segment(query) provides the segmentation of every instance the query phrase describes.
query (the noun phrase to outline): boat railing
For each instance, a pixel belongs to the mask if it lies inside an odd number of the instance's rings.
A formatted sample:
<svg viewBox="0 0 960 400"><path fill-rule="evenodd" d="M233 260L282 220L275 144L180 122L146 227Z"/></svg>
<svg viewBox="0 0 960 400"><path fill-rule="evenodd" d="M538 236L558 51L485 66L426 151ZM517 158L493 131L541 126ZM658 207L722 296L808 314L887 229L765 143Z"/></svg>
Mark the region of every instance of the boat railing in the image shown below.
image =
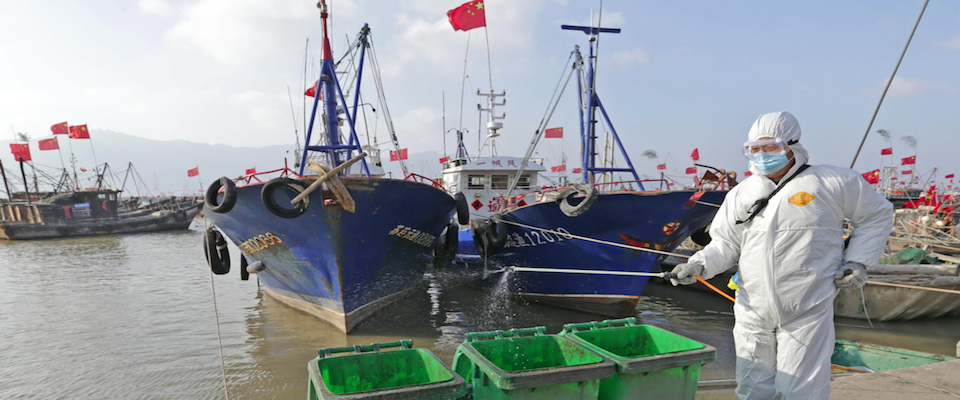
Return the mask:
<svg viewBox="0 0 960 400"><path fill-rule="evenodd" d="M252 174L246 174L238 178L233 180L243 186L262 183L264 182L258 177L279 173L277 177L293 177L297 179L304 178L294 171L286 167L283 167L275 170L260 172L256 172Z"/></svg>
<svg viewBox="0 0 960 400"><path fill-rule="evenodd" d="M441 188L442 190L442 185L435 180L415 173L410 173L402 180L407 181L420 182L418 183L428 184L434 187Z"/></svg>

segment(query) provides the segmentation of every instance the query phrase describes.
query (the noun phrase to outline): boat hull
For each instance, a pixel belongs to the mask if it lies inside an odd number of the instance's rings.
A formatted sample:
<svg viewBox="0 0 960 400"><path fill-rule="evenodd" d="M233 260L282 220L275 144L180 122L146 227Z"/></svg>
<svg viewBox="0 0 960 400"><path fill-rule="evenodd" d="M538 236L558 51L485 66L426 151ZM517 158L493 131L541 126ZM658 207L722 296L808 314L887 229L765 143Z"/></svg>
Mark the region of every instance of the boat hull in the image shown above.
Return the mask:
<svg viewBox="0 0 960 400"><path fill-rule="evenodd" d="M685 208L694 191L673 191L669 192L624 192L601 194L595 203L581 216L567 217L554 202L539 203L515 209L503 215L504 220L529 226L548 229L562 234L546 232L506 223L508 239L504 247L495 249L491 258L502 266L633 272L658 272L665 255L572 238L566 234L667 252L674 250L684 238L710 223L717 210L714 206L695 204ZM511 272L511 288L515 293L538 302L610 316L627 316L632 315L648 277L583 273ZM699 200L704 203L721 204L726 191L707 191Z"/></svg>
<svg viewBox="0 0 960 400"><path fill-rule="evenodd" d="M841 317L875 320L879 321L904 320L960 315L960 296L955 294L918 289L873 285L867 284L860 290L840 290L835 300L835 315ZM939 289L960 290L960 277L952 276L909 275L872 275L870 280ZM866 312L863 311L866 304Z"/></svg>
<svg viewBox="0 0 960 400"><path fill-rule="evenodd" d="M17 222L0 222L0 239L17 240L27 240L100 235L138 233L187 229L196 215L200 212L200 204L182 210L182 213L175 212L156 215L146 215L127 218L111 219L96 219L67 223L48 223L44 224Z"/></svg>
<svg viewBox="0 0 960 400"><path fill-rule="evenodd" d="M286 304L315 316L347 332L378 309L395 300L421 280L424 271L431 258L436 239L453 216L455 206L454 199L438 188L415 182L395 180L341 178L356 204L356 213L345 212L340 205L330 201L332 194L318 190L310 194L310 206L304 214L295 218L281 218L269 212L260 200L261 184L238 188L236 205L227 213L207 212L208 216L223 233L240 248L250 262L261 261L266 268L258 276L267 293Z"/></svg>

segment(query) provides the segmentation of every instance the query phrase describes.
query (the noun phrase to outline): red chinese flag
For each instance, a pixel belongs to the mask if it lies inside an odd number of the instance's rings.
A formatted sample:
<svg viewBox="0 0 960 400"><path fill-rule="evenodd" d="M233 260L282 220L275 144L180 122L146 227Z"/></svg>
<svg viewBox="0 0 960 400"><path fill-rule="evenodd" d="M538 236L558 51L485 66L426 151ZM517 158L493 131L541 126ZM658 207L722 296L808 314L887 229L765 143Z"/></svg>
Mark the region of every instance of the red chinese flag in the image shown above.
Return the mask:
<svg viewBox="0 0 960 400"><path fill-rule="evenodd" d="M666 170L667 167L666 164L658 164L657 167L658 170Z"/></svg>
<svg viewBox="0 0 960 400"><path fill-rule="evenodd" d="M67 122L63 122L63 123L56 124L50 127L53 134L69 134Z"/></svg>
<svg viewBox="0 0 960 400"><path fill-rule="evenodd" d="M881 155L892 155L892 148L886 148L881 150Z"/></svg>
<svg viewBox="0 0 960 400"><path fill-rule="evenodd" d="M865 173L861 174L867 182L873 184L877 184L879 181L879 173L880 173L879 169Z"/></svg>
<svg viewBox="0 0 960 400"><path fill-rule="evenodd" d="M894 181L898 180L898 178L894 176L895 177L891 177L890 180Z"/></svg>
<svg viewBox="0 0 960 400"><path fill-rule="evenodd" d="M910 156L912 157L907 157L902 159L902 165L908 165L915 164L916 158L916 156Z"/></svg>
<svg viewBox="0 0 960 400"><path fill-rule="evenodd" d="M563 136L563 130L562 126L557 128L553 128L547 129L543 132L545 133L544 137L547 138L562 138Z"/></svg>
<svg viewBox="0 0 960 400"><path fill-rule="evenodd" d="M15 161L32 161L28 144L10 144L11 151L14 157Z"/></svg>
<svg viewBox="0 0 960 400"><path fill-rule="evenodd" d="M906 175L908 175L912 173L914 171L908 170L903 170L902 169L901 174Z"/></svg>
<svg viewBox="0 0 960 400"><path fill-rule="evenodd" d="M566 166L564 165L561 165L557 166L551 167L551 171L554 172L561 172L566 171Z"/></svg>
<svg viewBox="0 0 960 400"><path fill-rule="evenodd" d="M199 169L200 168L196 167L195 168L188 170L187 174L189 178L190 177L198 176L199 174Z"/></svg>
<svg viewBox="0 0 960 400"><path fill-rule="evenodd" d="M403 149L398 150L400 151L390 151L390 161L395 161L404 160L408 158L407 155L407 149L405 148Z"/></svg>
<svg viewBox="0 0 960 400"><path fill-rule="evenodd" d="M451 25L455 31L460 30L465 31L476 28L485 26L485 19L484 4L483 0L473 0L447 12L448 18Z"/></svg>
<svg viewBox="0 0 960 400"><path fill-rule="evenodd" d="M59 149L58 142L57 138L55 137L50 139L41 140L38 142L39 146L39 150L43 151L44 150L55 150Z"/></svg>
<svg viewBox="0 0 960 400"><path fill-rule="evenodd" d="M582 168L577 167L579 168L573 168L572 172L578 174L583 172Z"/></svg>
<svg viewBox="0 0 960 400"><path fill-rule="evenodd" d="M691 154L691 158L695 161L699 160L700 156L699 155L698 148L695 148Z"/></svg>
<svg viewBox="0 0 960 400"><path fill-rule="evenodd" d="M245 172L246 175L251 175L256 174L256 169L254 168L249 168L251 169L246 169Z"/></svg>
<svg viewBox="0 0 960 400"><path fill-rule="evenodd" d="M88 130L86 125L70 126L69 129L69 139L88 139L90 138Z"/></svg>
<svg viewBox="0 0 960 400"><path fill-rule="evenodd" d="M751 176L752 174L752 172L750 171L746 171L744 174L744 176Z"/></svg>
<svg viewBox="0 0 960 400"><path fill-rule="evenodd" d="M444 157L439 159L439 163L441 163L441 164L449 161L450 159L450 157Z"/></svg>
<svg viewBox="0 0 960 400"><path fill-rule="evenodd" d="M314 85L306 90L304 93L306 96L313 97L316 95L318 87L319 81L316 81ZM322 94L321 92L320 99L322 99Z"/></svg>
<svg viewBox="0 0 960 400"><path fill-rule="evenodd" d="M686 174L696 174L697 172L697 168L695 167L689 167L685 169Z"/></svg>
<svg viewBox="0 0 960 400"><path fill-rule="evenodd" d="M945 179L953 179L955 175L956 174L949 174L944 176Z"/></svg>

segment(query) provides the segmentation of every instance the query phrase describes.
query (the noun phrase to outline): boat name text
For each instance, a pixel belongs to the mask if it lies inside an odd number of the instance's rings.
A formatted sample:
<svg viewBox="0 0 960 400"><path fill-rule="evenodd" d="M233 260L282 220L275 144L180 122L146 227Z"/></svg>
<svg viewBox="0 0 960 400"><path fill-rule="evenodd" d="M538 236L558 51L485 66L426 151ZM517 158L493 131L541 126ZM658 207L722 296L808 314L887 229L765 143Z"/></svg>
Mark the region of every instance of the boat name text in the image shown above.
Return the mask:
<svg viewBox="0 0 960 400"><path fill-rule="evenodd" d="M436 237L420 230L402 225L398 225L387 235L394 235L401 238L406 239L425 247L431 247L436 239Z"/></svg>
<svg viewBox="0 0 960 400"><path fill-rule="evenodd" d="M554 230L560 234L553 232L532 230L534 231L524 232L522 235L515 232L508 235L506 244L503 247L530 247L554 243L573 239L573 236L565 228L559 227Z"/></svg>
<svg viewBox="0 0 960 400"><path fill-rule="evenodd" d="M252 238L241 243L238 246L245 254L252 254L268 248L271 246L279 244L283 242L280 238L269 232L266 233L252 237Z"/></svg>

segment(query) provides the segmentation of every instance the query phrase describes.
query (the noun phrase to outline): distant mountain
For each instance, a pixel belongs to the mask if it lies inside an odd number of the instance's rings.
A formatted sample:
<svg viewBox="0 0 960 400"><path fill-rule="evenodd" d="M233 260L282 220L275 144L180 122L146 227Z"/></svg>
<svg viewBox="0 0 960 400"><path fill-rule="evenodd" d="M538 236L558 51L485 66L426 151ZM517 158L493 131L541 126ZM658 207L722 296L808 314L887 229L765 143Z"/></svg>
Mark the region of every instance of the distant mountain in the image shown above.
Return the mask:
<svg viewBox="0 0 960 400"><path fill-rule="evenodd" d="M181 140L165 141L149 139L111 131L91 131L92 140L69 139L64 135L57 135L60 151L39 151L37 141L53 136L31 137L30 148L34 164L38 170L59 177L62 169L61 158L69 173L73 173L69 160L71 148L77 159L77 173L84 185L91 186L95 183L94 164L94 151L96 160L100 165L107 163L116 177L106 180L110 186L122 186L128 163L133 163L135 170L147 185L146 190L155 195L162 193L176 194L197 194L214 180L222 176L233 178L243 175L246 169L255 168L261 172L283 168L285 159L292 170L295 162L292 145L275 145L257 148L204 144ZM439 153L428 151L409 154L408 169L412 172L436 179L440 174ZM9 140L1 142L0 156L12 191L23 191L19 166L9 152ZM384 169L396 179L402 176L399 162L389 162L388 152L383 151ZM40 190L50 190L49 180L42 176L38 178ZM187 177L187 170L199 167L200 177ZM128 194L137 194L134 186L128 181L126 186ZM26 170L32 188L32 169L27 165ZM5 190L0 185L0 192ZM81 168L88 170L82 173Z"/></svg>

